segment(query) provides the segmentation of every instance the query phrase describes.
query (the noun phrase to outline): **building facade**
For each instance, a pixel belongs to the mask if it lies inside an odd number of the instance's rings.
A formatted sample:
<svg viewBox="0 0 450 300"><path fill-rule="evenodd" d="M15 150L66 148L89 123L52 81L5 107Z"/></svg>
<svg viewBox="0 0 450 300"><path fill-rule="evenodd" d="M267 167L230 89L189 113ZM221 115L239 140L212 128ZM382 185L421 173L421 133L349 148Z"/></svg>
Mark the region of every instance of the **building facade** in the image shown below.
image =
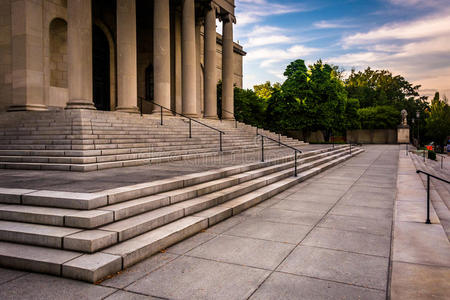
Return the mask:
<svg viewBox="0 0 450 300"><path fill-rule="evenodd" d="M51 0L0 0L0 111L43 110L58 108L112 110L127 112L138 112L142 98L150 99L163 106L193 117L217 118L217 84L220 79L223 84L222 100L223 118L233 118L233 86L242 87L242 60L245 53L239 45L233 42L234 0ZM152 105L143 101L143 111L149 113L153 110ZM222 36L216 33L216 20L221 20Z"/></svg>

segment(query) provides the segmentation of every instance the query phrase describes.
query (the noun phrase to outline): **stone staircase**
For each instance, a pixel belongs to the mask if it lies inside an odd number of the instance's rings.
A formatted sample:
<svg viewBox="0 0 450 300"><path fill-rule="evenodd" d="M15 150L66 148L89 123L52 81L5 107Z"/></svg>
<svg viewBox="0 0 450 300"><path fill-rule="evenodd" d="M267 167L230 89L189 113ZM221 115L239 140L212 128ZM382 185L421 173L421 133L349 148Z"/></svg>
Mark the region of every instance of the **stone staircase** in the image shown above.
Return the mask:
<svg viewBox="0 0 450 300"><path fill-rule="evenodd" d="M450 241L450 185L441 181L431 178L430 183L430 199L431 203L442 226L443 227L449 241ZM436 168L436 164L430 161L424 162L422 156L419 156L411 152L411 158L417 170L421 170L436 176L450 181L446 171L442 171ZM427 176L423 174L419 174L426 190L427 184Z"/></svg>
<svg viewBox="0 0 450 300"><path fill-rule="evenodd" d="M0 114L0 168L75 171L92 171L110 168L124 167L212 156L225 153L252 152L260 148L256 141L256 128L241 123L234 129L234 122L223 122L216 120L199 120L225 132L223 136L223 152L219 152L219 132L192 122L192 138L189 138L189 125L186 118L164 116L164 126L160 125L159 114L142 116L115 112L72 110L74 111L18 112ZM305 143L282 135L279 140L294 147L300 146ZM277 147L277 143L267 141L264 148L269 149ZM267 131L259 132L278 140L278 135Z"/></svg>
<svg viewBox="0 0 450 300"><path fill-rule="evenodd" d="M273 196L300 182L305 180L360 153L363 149L353 148L351 152L348 146L336 146L335 148L323 149L298 154L298 177L293 177L294 156L290 155L268 160L186 175L93 193L77 193L12 189L0 189L0 266L40 272L92 282L96 282L136 263L188 237Z"/></svg>

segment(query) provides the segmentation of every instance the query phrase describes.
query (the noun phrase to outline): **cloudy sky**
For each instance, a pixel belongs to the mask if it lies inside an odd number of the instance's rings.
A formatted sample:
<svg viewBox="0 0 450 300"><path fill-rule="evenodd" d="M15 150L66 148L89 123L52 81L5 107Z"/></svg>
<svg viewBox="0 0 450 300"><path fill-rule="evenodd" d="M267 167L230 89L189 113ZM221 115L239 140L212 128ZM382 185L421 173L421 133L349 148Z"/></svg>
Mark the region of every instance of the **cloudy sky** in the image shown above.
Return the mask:
<svg viewBox="0 0 450 300"><path fill-rule="evenodd" d="M450 0L286 0L236 0L237 24L235 28L235 40L239 40L248 54L244 59L244 87L249 88L268 80L274 82L283 80L283 71L290 61L300 58L310 64L319 59L342 67L348 71L352 68L363 69L369 66L376 69L387 69L396 74L403 75L410 82L422 85L421 93L429 95L438 90L450 97Z"/></svg>

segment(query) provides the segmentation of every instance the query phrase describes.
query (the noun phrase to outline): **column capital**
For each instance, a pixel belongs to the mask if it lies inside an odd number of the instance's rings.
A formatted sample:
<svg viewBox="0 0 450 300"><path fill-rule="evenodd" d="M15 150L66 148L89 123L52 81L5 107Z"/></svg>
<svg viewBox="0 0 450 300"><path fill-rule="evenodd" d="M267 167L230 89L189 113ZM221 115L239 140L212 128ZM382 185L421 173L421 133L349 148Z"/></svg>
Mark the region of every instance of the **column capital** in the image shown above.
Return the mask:
<svg viewBox="0 0 450 300"><path fill-rule="evenodd" d="M219 16L219 20L225 23L229 23L228 22L236 24L236 20L235 16L229 13L224 13L226 14L220 14Z"/></svg>
<svg viewBox="0 0 450 300"><path fill-rule="evenodd" d="M205 6L208 11L210 10L214 10L216 12L216 16L217 15L221 12L219 11L220 7L212 1L208 3L207 2L206 6Z"/></svg>

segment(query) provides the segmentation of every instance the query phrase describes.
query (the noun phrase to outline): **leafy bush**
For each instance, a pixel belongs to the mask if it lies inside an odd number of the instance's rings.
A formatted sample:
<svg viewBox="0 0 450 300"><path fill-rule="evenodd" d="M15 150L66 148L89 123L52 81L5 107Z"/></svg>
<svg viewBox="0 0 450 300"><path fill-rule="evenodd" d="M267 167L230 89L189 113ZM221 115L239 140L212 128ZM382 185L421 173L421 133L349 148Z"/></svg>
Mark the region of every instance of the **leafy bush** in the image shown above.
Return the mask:
<svg viewBox="0 0 450 300"><path fill-rule="evenodd" d="M434 151L430 150L428 150L428 158L434 160L436 160L436 153Z"/></svg>
<svg viewBox="0 0 450 300"><path fill-rule="evenodd" d="M361 123L361 127L364 129L394 129L400 122L400 112L395 108L391 106L376 106L374 107L370 107L358 109L358 115L360 119Z"/></svg>

